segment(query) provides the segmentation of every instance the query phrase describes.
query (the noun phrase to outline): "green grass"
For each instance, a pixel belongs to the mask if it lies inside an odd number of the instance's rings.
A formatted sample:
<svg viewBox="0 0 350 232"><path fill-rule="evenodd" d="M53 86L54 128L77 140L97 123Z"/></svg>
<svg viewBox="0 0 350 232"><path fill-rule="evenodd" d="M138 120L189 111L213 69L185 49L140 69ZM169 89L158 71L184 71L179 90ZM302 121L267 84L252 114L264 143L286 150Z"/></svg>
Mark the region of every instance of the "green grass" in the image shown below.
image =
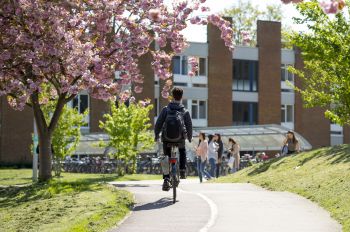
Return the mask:
<svg viewBox="0 0 350 232"><path fill-rule="evenodd" d="M322 207L329 211L333 217L343 225L343 232L350 232L350 145L343 145L330 148L325 148L303 153L293 156L276 159L244 169L236 174L220 178L216 182L230 183L235 182L246 182L255 184L271 190L282 191L287 191L299 194L317 203Z"/></svg>
<svg viewBox="0 0 350 232"><path fill-rule="evenodd" d="M114 226L128 213L130 208L133 204L133 199L131 194L125 191L119 190L107 185L107 182L112 181L131 180L129 181L156 179L160 179L160 176L150 175L128 175L118 178L114 175L92 174L75 174L63 173L61 178L56 178L45 184L31 184L31 170L27 169L0 169L0 225L1 231L83 231L107 231Z"/></svg>

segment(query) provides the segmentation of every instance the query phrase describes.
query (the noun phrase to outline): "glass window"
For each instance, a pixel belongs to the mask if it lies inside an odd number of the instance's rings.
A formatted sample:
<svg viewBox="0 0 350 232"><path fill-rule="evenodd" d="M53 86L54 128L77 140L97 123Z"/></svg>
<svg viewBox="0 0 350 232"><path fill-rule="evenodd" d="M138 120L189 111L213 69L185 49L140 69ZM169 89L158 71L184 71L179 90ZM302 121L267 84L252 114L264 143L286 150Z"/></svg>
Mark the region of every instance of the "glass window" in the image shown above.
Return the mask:
<svg viewBox="0 0 350 232"><path fill-rule="evenodd" d="M88 107L88 95L80 95L80 106L79 111L81 114L85 112L86 109L87 111Z"/></svg>
<svg viewBox="0 0 350 232"><path fill-rule="evenodd" d="M174 84L172 85L177 86L181 86L186 87L187 85L187 83L174 82Z"/></svg>
<svg viewBox="0 0 350 232"><path fill-rule="evenodd" d="M281 122L284 123L289 123L294 122L294 106L292 105L282 105L281 108Z"/></svg>
<svg viewBox="0 0 350 232"><path fill-rule="evenodd" d="M193 84L192 87L206 88L207 88L207 84Z"/></svg>
<svg viewBox="0 0 350 232"><path fill-rule="evenodd" d="M173 69L173 73L176 74L181 74L180 61L180 56L174 56L172 60Z"/></svg>
<svg viewBox="0 0 350 232"><path fill-rule="evenodd" d="M287 108L286 116L287 120L287 122L293 122L293 107L292 105L288 105Z"/></svg>
<svg viewBox="0 0 350 232"><path fill-rule="evenodd" d="M198 102L195 100L193 100L192 103L192 119L198 119Z"/></svg>
<svg viewBox="0 0 350 232"><path fill-rule="evenodd" d="M236 125L256 125L258 120L257 109L257 103L253 102L233 102L233 124Z"/></svg>
<svg viewBox="0 0 350 232"><path fill-rule="evenodd" d="M285 121L285 116L286 112L285 107L283 104L281 107L281 122L284 123Z"/></svg>
<svg viewBox="0 0 350 232"><path fill-rule="evenodd" d="M206 102L204 101L199 101L199 118L202 119L206 119Z"/></svg>
<svg viewBox="0 0 350 232"><path fill-rule="evenodd" d="M281 67L281 81L288 81L293 82L294 80L294 74L288 71L288 67L292 67L294 65L286 64L282 64Z"/></svg>
<svg viewBox="0 0 350 232"><path fill-rule="evenodd" d="M188 102L185 98L184 100L183 98L182 103L184 105L185 109L188 109Z"/></svg>
<svg viewBox="0 0 350 232"><path fill-rule="evenodd" d="M199 58L199 75L202 76L206 76L206 59L204 58Z"/></svg>
<svg viewBox="0 0 350 232"><path fill-rule="evenodd" d="M86 94L78 94L71 102L71 106L76 109L77 109L79 113L83 114L87 109L88 111L89 105L89 96ZM89 125L89 115L87 115L85 119L84 127L88 127ZM68 104L69 106L69 103Z"/></svg>
<svg viewBox="0 0 350 232"><path fill-rule="evenodd" d="M89 103L88 99L88 95L84 94L80 94L76 96L73 100L72 106L78 110L78 112L82 114L83 113L88 109Z"/></svg>
<svg viewBox="0 0 350 232"><path fill-rule="evenodd" d="M188 61L187 56L182 56L181 66L182 70L181 74L184 75L188 75Z"/></svg>
<svg viewBox="0 0 350 232"><path fill-rule="evenodd" d="M233 60L233 90L242 91L251 91L255 92L258 91L258 61L244 60L235 60L237 59Z"/></svg>

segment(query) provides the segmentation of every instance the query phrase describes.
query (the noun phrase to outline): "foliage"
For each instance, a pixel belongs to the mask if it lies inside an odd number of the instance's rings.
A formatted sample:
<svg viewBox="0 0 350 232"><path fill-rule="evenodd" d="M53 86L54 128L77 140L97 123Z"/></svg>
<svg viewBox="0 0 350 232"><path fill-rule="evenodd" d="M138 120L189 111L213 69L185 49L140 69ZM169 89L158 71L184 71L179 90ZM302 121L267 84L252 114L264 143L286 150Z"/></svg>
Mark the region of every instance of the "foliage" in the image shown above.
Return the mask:
<svg viewBox="0 0 350 232"><path fill-rule="evenodd" d="M81 90L87 90L90 96L99 99L108 100L120 94L123 85L131 83L137 93L142 91L143 77L139 69L139 58L150 52L155 60L151 64L156 75L161 79L165 80L171 77L170 69L172 56L183 51L187 44L182 32L187 26L194 12L208 11L207 7L201 7L205 0L177 1L170 5L158 0L141 1L127 0L86 0L82 1L78 0L47 1L37 0L1 0L0 5L0 96L6 96L10 105L15 109L22 110L26 104L33 108L38 131L40 148L40 161L39 178L42 182L51 178L50 142L54 130L61 115L64 105L74 98ZM229 23L225 21L217 15L212 14L207 17L193 22L203 24L212 23L222 30L222 38L227 46L232 49L232 30ZM51 120L47 121L44 116L42 106L48 104L49 100L56 102ZM48 98L40 102L39 97L42 84L49 84L52 88ZM120 80L116 82L115 75L117 71L120 75ZM168 92L169 86L165 85L162 92ZM159 47L149 46L154 42L158 43Z"/></svg>
<svg viewBox="0 0 350 232"><path fill-rule="evenodd" d="M258 19L262 20L277 21L281 21L282 17L281 5L268 5L265 10L260 10L257 6L253 5L251 1L246 1L240 0L229 9L225 9L222 14L226 17L232 17L232 26L235 33L234 38L235 44L242 45L240 44L246 45L255 46L257 41L256 40L256 23Z"/></svg>
<svg viewBox="0 0 350 232"><path fill-rule="evenodd" d="M100 121L100 128L104 130L109 136L109 141L106 145L114 148L115 150L113 155L117 160L121 160L132 164L132 172L134 172L136 168L136 157L138 153L147 149L154 147L154 143L152 133L148 130L151 126L150 122L149 113L153 107L152 105L144 106L141 102L137 103L131 101L128 105L121 103L116 108L115 104L111 104L111 113L104 115L105 122Z"/></svg>
<svg viewBox="0 0 350 232"><path fill-rule="evenodd" d="M291 35L291 42L300 49L305 66L304 70L297 70L292 68L289 70L299 75L302 80L303 84L302 88L296 88L300 92L307 107L313 107L318 106L327 108L326 117L336 123L341 125L350 124L350 46L350 22L345 11L340 12L333 17L326 15L318 5L317 1L313 1L299 4L297 8L302 16L295 19L296 23L301 24L307 24L309 31L304 33L295 33Z"/></svg>
<svg viewBox="0 0 350 232"><path fill-rule="evenodd" d="M324 13L329 14L336 14L340 12L347 4L346 5L346 0L328 0L326 1L322 0L322 1L318 3L324 12ZM297 4L305 1L303 0L281 0L282 2L286 4L293 3Z"/></svg>
<svg viewBox="0 0 350 232"><path fill-rule="evenodd" d="M61 163L65 156L70 156L76 149L79 143L81 135L81 128L86 122L84 120L88 113L88 109L82 114L79 113L77 109L70 107L66 105L63 109L62 114L55 129L53 133L52 140L53 158L54 163L53 168L56 176L60 176L62 168ZM53 112L54 108L54 103L44 105L43 111L48 121Z"/></svg>
<svg viewBox="0 0 350 232"><path fill-rule="evenodd" d="M334 147L324 148L287 157L273 159L263 163L256 164L251 167L242 170L233 175L220 178L218 182L230 183L235 182L246 182L256 184L268 189L279 191L287 191L299 194L315 202L330 212L332 216L343 225L343 232L350 232L350 196L349 192L350 184L350 145L342 145Z"/></svg>

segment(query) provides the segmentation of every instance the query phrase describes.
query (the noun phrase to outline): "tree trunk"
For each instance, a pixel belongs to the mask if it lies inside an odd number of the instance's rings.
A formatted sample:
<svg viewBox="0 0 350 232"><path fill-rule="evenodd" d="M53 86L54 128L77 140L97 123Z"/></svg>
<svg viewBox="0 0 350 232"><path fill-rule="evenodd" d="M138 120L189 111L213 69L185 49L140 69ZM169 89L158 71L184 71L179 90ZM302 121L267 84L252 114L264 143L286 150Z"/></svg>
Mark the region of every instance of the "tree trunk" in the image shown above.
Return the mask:
<svg viewBox="0 0 350 232"><path fill-rule="evenodd" d="M50 179L51 179L52 175L51 173L52 169L52 160L51 143L51 139L49 135L45 133L39 133L39 181L46 181Z"/></svg>
<svg viewBox="0 0 350 232"><path fill-rule="evenodd" d="M33 110L37 128L39 140L39 181L41 182L49 180L52 176L51 171L52 173L52 157L51 146L52 135L55 128L56 127L63 108L65 104L64 96L59 98L54 112L52 116L49 124L46 122L45 117L39 103L39 96L37 92L31 95Z"/></svg>

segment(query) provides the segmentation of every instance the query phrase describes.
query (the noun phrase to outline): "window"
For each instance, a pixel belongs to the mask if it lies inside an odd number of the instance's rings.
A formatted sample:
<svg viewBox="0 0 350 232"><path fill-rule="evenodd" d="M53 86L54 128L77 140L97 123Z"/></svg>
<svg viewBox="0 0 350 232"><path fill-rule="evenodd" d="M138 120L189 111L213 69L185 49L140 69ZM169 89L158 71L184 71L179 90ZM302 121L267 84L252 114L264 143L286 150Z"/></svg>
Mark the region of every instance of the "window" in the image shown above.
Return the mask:
<svg viewBox="0 0 350 232"><path fill-rule="evenodd" d="M256 125L258 120L257 114L258 104L254 102L233 102L233 125Z"/></svg>
<svg viewBox="0 0 350 232"><path fill-rule="evenodd" d="M194 84L191 86L196 87L203 88L207 88L207 84Z"/></svg>
<svg viewBox="0 0 350 232"><path fill-rule="evenodd" d="M204 58L199 58L199 76L206 76L206 59Z"/></svg>
<svg viewBox="0 0 350 232"><path fill-rule="evenodd" d="M290 123L294 122L294 106L292 105L282 105L281 108L281 123Z"/></svg>
<svg viewBox="0 0 350 232"><path fill-rule="evenodd" d="M181 67L181 74L184 75L188 75L188 61L187 56L182 56Z"/></svg>
<svg viewBox="0 0 350 232"><path fill-rule="evenodd" d="M172 65L173 73L176 74L186 75L187 77L189 69L188 58L187 56L174 56L172 60ZM196 76L206 76L206 66L207 66L206 62L207 62L206 58L198 57L197 56L198 66L198 72L196 72Z"/></svg>
<svg viewBox="0 0 350 232"><path fill-rule="evenodd" d="M180 60L181 60L180 56L174 56L172 61L173 69L173 73L176 74L181 74L181 65Z"/></svg>
<svg viewBox="0 0 350 232"><path fill-rule="evenodd" d="M293 67L293 65L287 64L282 64L281 67L281 81L287 81L294 82L294 74L288 71L288 67Z"/></svg>
<svg viewBox="0 0 350 232"><path fill-rule="evenodd" d="M184 105L185 109L188 109L188 101L186 99L182 99L182 104Z"/></svg>
<svg viewBox="0 0 350 232"><path fill-rule="evenodd" d="M176 82L175 81L173 85L176 86L178 86L187 87L187 83Z"/></svg>
<svg viewBox="0 0 350 232"><path fill-rule="evenodd" d="M72 106L77 109L80 114L81 112L81 114L85 112L85 110L87 110L89 103L88 99L88 95L86 94L80 94L76 96L73 100L73 104Z"/></svg>
<svg viewBox="0 0 350 232"><path fill-rule="evenodd" d="M192 100L192 109L191 107L192 113L192 119L206 119L207 117L206 113L207 115L206 109L207 105L206 101L194 100Z"/></svg>
<svg viewBox="0 0 350 232"><path fill-rule="evenodd" d="M247 91L254 92L258 91L258 61L242 60L235 60L237 59L233 60L233 90L240 91Z"/></svg>
<svg viewBox="0 0 350 232"><path fill-rule="evenodd" d="M79 113L83 114L89 107L89 96L86 94L79 94L72 100L71 105L73 108L77 109ZM87 114L87 117L85 119L86 124L82 125L85 127L88 127L89 125L89 117Z"/></svg>

